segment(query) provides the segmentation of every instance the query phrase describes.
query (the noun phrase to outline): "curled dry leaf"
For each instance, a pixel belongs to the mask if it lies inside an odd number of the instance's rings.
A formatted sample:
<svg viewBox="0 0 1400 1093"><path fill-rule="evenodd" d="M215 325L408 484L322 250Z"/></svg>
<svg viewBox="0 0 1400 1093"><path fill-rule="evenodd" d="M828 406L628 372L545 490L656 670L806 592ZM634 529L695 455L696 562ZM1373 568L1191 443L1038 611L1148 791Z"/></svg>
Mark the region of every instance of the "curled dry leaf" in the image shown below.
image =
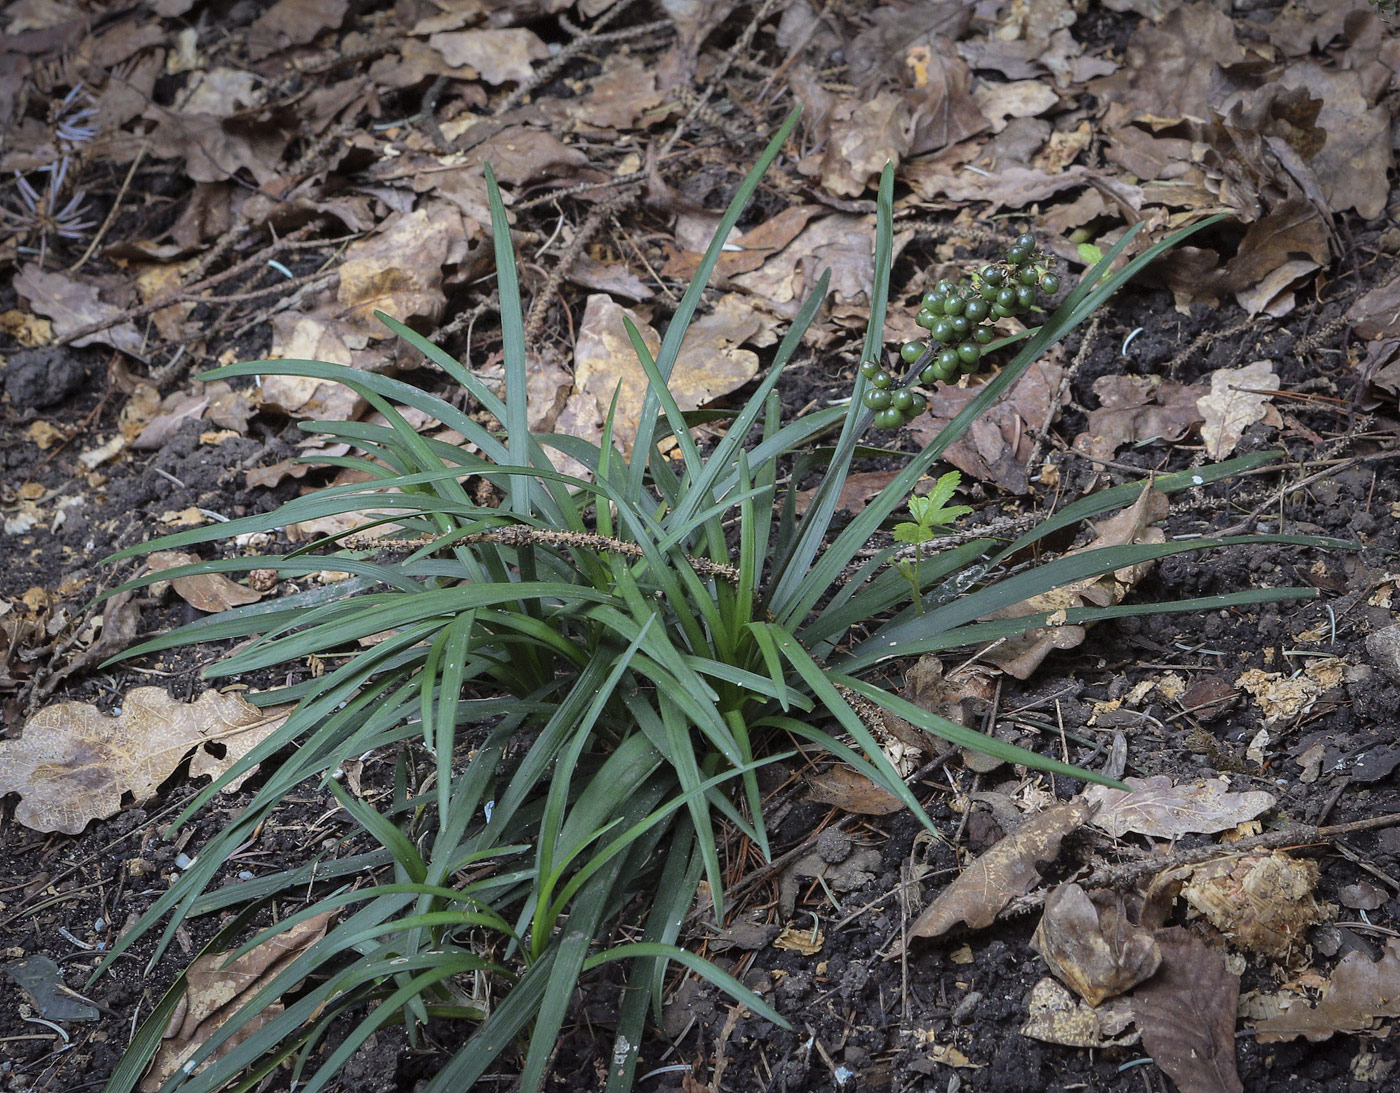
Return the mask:
<svg viewBox="0 0 1400 1093"><path fill-rule="evenodd" d="M1136 1032L1127 1032L1133 1018L1131 1003L1124 999L1114 999L1094 1009L1079 999L1054 979L1045 976L1034 985L1028 1001L1029 1019L1020 1027L1023 1035L1046 1042L1073 1047L1092 1048L1129 1045L1138 1039Z"/></svg>
<svg viewBox="0 0 1400 1093"><path fill-rule="evenodd" d="M1277 1014L1256 1023L1257 1040L1262 1043L1294 1039L1301 1036L1315 1042L1326 1040L1336 1033L1361 1034L1377 1030L1383 1018L1400 1016L1400 940L1390 939L1380 961L1372 962L1363 952L1351 951L1339 962L1326 986L1324 995L1314 1003L1301 995L1281 994L1271 1000L1277 1007Z"/></svg>
<svg viewBox="0 0 1400 1093"><path fill-rule="evenodd" d="M1276 851L1208 862L1196 868L1181 894L1238 948L1276 958L1286 957L1296 946L1307 928L1330 917L1335 908L1318 902L1314 896L1319 870L1315 862Z"/></svg>
<svg viewBox="0 0 1400 1093"><path fill-rule="evenodd" d="M1043 915L1030 944L1057 976L1093 1007L1107 999L1124 993L1155 973L1160 961L1160 951L1150 932L1130 922L1121 895L1105 890L1087 893L1076 883L1066 883L1055 888L1046 898Z"/></svg>
<svg viewBox="0 0 1400 1093"><path fill-rule="evenodd" d="M905 806L898 798L859 772L844 765L838 765L808 779L807 800L832 805L850 813L865 815L889 815L903 810Z"/></svg>
<svg viewBox="0 0 1400 1093"><path fill-rule="evenodd" d="M52 332L57 337L64 337L79 329L94 323L117 319L123 310L100 299L98 286L59 272L44 271L34 262L22 267L12 283L16 291L29 302L34 311L52 320ZM128 321L113 325L72 342L75 348L101 342L120 350L139 355L143 342L143 337L133 322Z"/></svg>
<svg viewBox="0 0 1400 1093"><path fill-rule="evenodd" d="M195 959L186 972L186 994L181 998L164 1033L164 1039L148 1073L140 1087L143 1093L153 1093L246 1002L324 935L334 914L329 912L309 918L225 965L225 953L205 954ZM272 1002L220 1046L213 1056L216 1060L231 1051L284 1010L280 1002Z"/></svg>
<svg viewBox="0 0 1400 1093"><path fill-rule="evenodd" d="M231 607L253 603L261 599L262 594L219 573L207 573L191 576L175 577L169 584L181 598L199 610L212 613L226 610ZM148 556L148 572L156 572L196 563L201 560L196 555L175 551L159 551Z"/></svg>
<svg viewBox="0 0 1400 1093"><path fill-rule="evenodd" d="M1184 929L1177 927L1155 931L1163 962L1157 974L1133 993L1133 1006L1143 1045L1160 1068L1174 1081L1182 1093L1243 1093L1235 1061L1235 1026L1239 995L1239 978L1227 971L1223 959Z"/></svg>
<svg viewBox="0 0 1400 1093"><path fill-rule="evenodd" d="M1342 684L1346 677L1346 663L1339 658L1311 659L1300 674L1287 676L1280 673L1270 673L1257 669L1248 669L1235 680L1235 686L1243 689L1254 697L1264 715L1266 724L1288 721L1306 714L1323 693Z"/></svg>
<svg viewBox="0 0 1400 1093"><path fill-rule="evenodd" d="M1203 418L1201 433L1208 457L1213 460L1223 459L1234 451L1248 425L1263 420L1272 413L1275 422L1281 425L1281 419L1268 403L1271 395L1279 389L1279 380L1270 361L1260 360L1238 369L1223 369L1211 374L1211 391L1197 400L1197 406Z"/></svg>
<svg viewBox="0 0 1400 1093"><path fill-rule="evenodd" d="M141 687L126 694L120 714L111 717L88 703L67 702L45 707L28 720L19 739L0 741L0 794L19 793L14 819L34 830L80 834L90 819L105 819L119 810L123 793L131 793L138 803L148 800L191 751L197 750L190 769L191 776L223 773L278 726L288 713L261 711L238 695L208 691L192 704L177 702L163 688ZM224 753L217 757L206 749L205 744L220 744Z"/></svg>
<svg viewBox="0 0 1400 1093"><path fill-rule="evenodd" d="M1173 785L1169 776L1158 775L1145 779L1128 777L1124 782L1132 788L1129 792L1098 785L1088 787L1083 794L1084 801L1098 808L1091 822L1117 839L1130 832L1165 839L1175 839L1189 833L1212 833L1232 828L1259 815L1274 805L1276 797L1264 791L1230 792L1224 777L1192 784Z"/></svg>
<svg viewBox="0 0 1400 1093"><path fill-rule="evenodd" d="M1062 839L1083 825L1089 819L1090 809L1081 800L1049 808L1031 818L979 857L929 904L910 927L906 938L942 936L960 922L975 930L989 926L1003 907L1013 899L1028 892L1041 877L1035 863L1052 861L1057 857ZM897 945L891 955L899 955Z"/></svg>

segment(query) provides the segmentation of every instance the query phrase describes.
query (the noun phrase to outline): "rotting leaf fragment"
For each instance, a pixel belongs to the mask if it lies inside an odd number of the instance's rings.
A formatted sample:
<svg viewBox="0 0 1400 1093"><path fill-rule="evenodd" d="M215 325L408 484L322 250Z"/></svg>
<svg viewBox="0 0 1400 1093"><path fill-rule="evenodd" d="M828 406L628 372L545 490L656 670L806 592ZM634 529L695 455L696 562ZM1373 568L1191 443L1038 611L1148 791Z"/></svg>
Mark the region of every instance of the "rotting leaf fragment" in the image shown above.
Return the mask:
<svg viewBox="0 0 1400 1093"><path fill-rule="evenodd" d="M1086 892L1075 882L1059 885L1047 896L1042 918L1030 943L1056 975L1094 1007L1106 999L1125 992L1151 976L1160 964L1160 950L1150 932L1130 923L1121 895L1107 891Z"/></svg>

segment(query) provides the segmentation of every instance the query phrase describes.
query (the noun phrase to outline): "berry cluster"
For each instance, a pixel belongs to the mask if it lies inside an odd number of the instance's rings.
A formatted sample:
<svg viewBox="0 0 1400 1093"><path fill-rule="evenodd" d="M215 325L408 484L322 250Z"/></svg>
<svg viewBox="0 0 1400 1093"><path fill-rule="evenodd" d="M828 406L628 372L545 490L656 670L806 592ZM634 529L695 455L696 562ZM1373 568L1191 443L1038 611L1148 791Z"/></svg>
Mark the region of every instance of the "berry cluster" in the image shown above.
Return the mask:
<svg viewBox="0 0 1400 1093"><path fill-rule="evenodd" d="M926 387L977 371L986 345L994 339L993 326L997 320L1024 314L1037 304L1042 292L1050 296L1059 290L1060 280L1029 233L1019 236L1000 262L984 266L969 282L940 281L924 296L916 321L941 347L918 374L918 381ZM859 369L872 386L864 393L864 405L876 412L875 425L881 428L898 428L923 411L926 404L921 396L906 389L892 390L894 378L875 361L865 361ZM905 343L900 353L906 364L913 366L930 351L930 344L922 340Z"/></svg>

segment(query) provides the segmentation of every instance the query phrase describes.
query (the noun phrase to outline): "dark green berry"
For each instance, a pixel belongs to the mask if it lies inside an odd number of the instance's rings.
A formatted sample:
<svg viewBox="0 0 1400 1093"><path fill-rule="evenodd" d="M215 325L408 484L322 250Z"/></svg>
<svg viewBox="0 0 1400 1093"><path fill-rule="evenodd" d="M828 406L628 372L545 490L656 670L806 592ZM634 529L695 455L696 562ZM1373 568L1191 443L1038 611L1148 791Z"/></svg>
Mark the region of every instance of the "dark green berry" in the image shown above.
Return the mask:
<svg viewBox="0 0 1400 1093"><path fill-rule="evenodd" d="M940 318L935 320L930 329L931 336L937 341L945 344L954 338L950 319L944 318Z"/></svg>
<svg viewBox="0 0 1400 1093"><path fill-rule="evenodd" d="M994 331L987 327L979 327L973 331L973 338L978 344L983 346L987 345L993 341L995 337Z"/></svg>
<svg viewBox="0 0 1400 1093"><path fill-rule="evenodd" d="M938 378L935 364L928 364L920 372L919 381L926 386L930 386L936 382Z"/></svg>
<svg viewBox="0 0 1400 1093"><path fill-rule="evenodd" d="M945 365L941 363L935 366L938 374L938 379L943 382L949 382L957 374L959 369L957 364Z"/></svg>
<svg viewBox="0 0 1400 1093"><path fill-rule="evenodd" d="M923 413L927 407L927 403L925 399L916 393L911 393L911 403L909 408L906 412L906 420L910 420L915 417Z"/></svg>
<svg viewBox="0 0 1400 1093"><path fill-rule="evenodd" d="M986 319L990 312L990 306L986 299L972 299L967 302L964 313L965 317L972 323L979 323Z"/></svg>
<svg viewBox="0 0 1400 1093"><path fill-rule="evenodd" d="M872 410L880 411L888 408L891 404L892 396L890 391L883 389L875 388L866 391L863 397L863 401L866 407Z"/></svg>
<svg viewBox="0 0 1400 1093"><path fill-rule="evenodd" d="M925 329L931 329L935 323L939 321L938 317L932 312L926 309L921 309L918 313L915 320L917 325Z"/></svg>
<svg viewBox="0 0 1400 1093"><path fill-rule="evenodd" d="M981 356L981 347L972 339L959 344L956 351L961 365L977 364Z"/></svg>
<svg viewBox="0 0 1400 1093"><path fill-rule="evenodd" d="M1058 275L1052 272L1044 275L1040 282L1040 287L1046 294L1053 294L1058 292L1061 283Z"/></svg>
<svg viewBox="0 0 1400 1093"><path fill-rule="evenodd" d="M948 316L961 316L964 312L968 302L961 294L948 297L944 305L944 314Z"/></svg>
<svg viewBox="0 0 1400 1093"><path fill-rule="evenodd" d="M1037 291L1035 287L1026 285L1022 285L1016 291L1016 298L1018 307L1023 310L1028 310L1036 303L1037 297Z"/></svg>
<svg viewBox="0 0 1400 1093"><path fill-rule="evenodd" d="M940 370L954 369L958 366L960 359L956 349L950 347L940 351L936 358L935 362Z"/></svg>
<svg viewBox="0 0 1400 1093"><path fill-rule="evenodd" d="M995 266L989 265L982 268L980 275L982 280L987 284L996 286L1000 286L1004 281L1004 274L1002 270Z"/></svg>
<svg viewBox="0 0 1400 1093"><path fill-rule="evenodd" d="M1010 306L998 302L993 305L992 312L995 317L1003 319L1012 317L1015 313L1014 304Z"/></svg>
<svg viewBox="0 0 1400 1093"><path fill-rule="evenodd" d="M978 371L979 367L979 362L962 362L959 369L962 374L969 375Z"/></svg>
<svg viewBox="0 0 1400 1093"><path fill-rule="evenodd" d="M882 369L869 379L873 387L882 390L886 390L892 386L894 381L893 377L886 371Z"/></svg>
<svg viewBox="0 0 1400 1093"><path fill-rule="evenodd" d="M1019 266L1027 260L1028 256L1028 251L1018 246L1013 246L1007 251L1005 256L1007 263L1013 266Z"/></svg>
<svg viewBox="0 0 1400 1093"><path fill-rule="evenodd" d="M859 369L862 376L868 380L882 370L879 362L875 360L871 359L862 362Z"/></svg>
<svg viewBox="0 0 1400 1093"><path fill-rule="evenodd" d="M925 293L921 300L921 306L922 308L931 310L943 300L943 295L931 290Z"/></svg>
<svg viewBox="0 0 1400 1093"><path fill-rule="evenodd" d="M1023 233L1015 240L1014 245L1029 251L1034 249L1036 245L1036 239L1031 233Z"/></svg>
<svg viewBox="0 0 1400 1093"><path fill-rule="evenodd" d="M955 294L957 290L957 284L949 279L943 279L938 282L936 286L936 290L946 296L951 296Z"/></svg>
<svg viewBox="0 0 1400 1093"><path fill-rule="evenodd" d="M979 289L979 294L984 301L989 303L995 299L999 291L999 287L988 281L984 280Z"/></svg>
<svg viewBox="0 0 1400 1093"><path fill-rule="evenodd" d="M1018 278L1021 285L1032 286L1039 284L1041 276L1041 271L1033 267L1028 267L1021 270Z"/></svg>
<svg viewBox="0 0 1400 1093"><path fill-rule="evenodd" d="M999 290L995 300L995 304L1008 308L1014 307L1017 301L1017 293L1016 289L1009 286Z"/></svg>
<svg viewBox="0 0 1400 1093"><path fill-rule="evenodd" d="M958 315L947 320L952 331L955 337L960 338L965 338L971 329L973 324L966 316Z"/></svg>
<svg viewBox="0 0 1400 1093"><path fill-rule="evenodd" d="M898 428L904 424L904 415L899 411L892 408L887 408L876 413L874 423L878 428L890 430Z"/></svg>
<svg viewBox="0 0 1400 1093"><path fill-rule="evenodd" d="M903 360L910 365L916 362L923 353L925 349L925 343L918 341L912 341L905 344L901 349L900 354Z"/></svg>
<svg viewBox="0 0 1400 1093"><path fill-rule="evenodd" d="M904 414L908 412L913 404L913 393L905 387L892 393L890 405Z"/></svg>

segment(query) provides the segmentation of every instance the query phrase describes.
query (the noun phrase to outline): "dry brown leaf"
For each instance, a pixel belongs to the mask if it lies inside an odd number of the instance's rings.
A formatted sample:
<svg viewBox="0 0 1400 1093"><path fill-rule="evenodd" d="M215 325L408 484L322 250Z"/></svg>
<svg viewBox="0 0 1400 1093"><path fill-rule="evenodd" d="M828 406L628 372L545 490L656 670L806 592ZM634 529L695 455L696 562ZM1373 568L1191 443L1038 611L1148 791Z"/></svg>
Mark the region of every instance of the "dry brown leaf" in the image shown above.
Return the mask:
<svg viewBox="0 0 1400 1093"><path fill-rule="evenodd" d="M1268 403L1272 392L1279 390L1279 377L1274 373L1272 361L1258 360L1238 369L1221 369L1211 375L1211 391L1196 401L1204 420L1200 430L1208 457L1213 460L1223 459L1233 451L1248 426L1265 418L1271 408Z"/></svg>
<svg viewBox="0 0 1400 1093"><path fill-rule="evenodd" d="M909 148L909 111L903 96L885 90L868 101L840 100L828 123L825 152L820 162L819 172L822 185L830 192L840 196L857 197L864 193L874 178L878 177L886 162L899 163Z"/></svg>
<svg viewBox="0 0 1400 1093"><path fill-rule="evenodd" d="M905 806L899 799L864 775L847 766L837 765L828 770L807 778L807 799L818 803L831 805L850 813L864 815L889 815L903 810Z"/></svg>
<svg viewBox="0 0 1400 1093"><path fill-rule="evenodd" d="M1087 578L999 610L987 618L1011 618L1043 612L1053 613L1049 623L1008 639L982 657L1019 679L1026 679L1052 650L1074 648L1083 642L1086 632L1084 627L1055 621L1064 611L1089 604L1102 607L1120 602L1151 568L1151 563L1141 563L1095 578ZM1166 496L1147 485L1133 506L1095 524L1096 538L1090 543L1069 553L1079 553L1102 548L1138 543L1159 543L1165 540L1164 532L1152 525L1167 514Z"/></svg>
<svg viewBox="0 0 1400 1093"><path fill-rule="evenodd" d="M1205 863L1194 869L1189 882L1180 894L1239 949L1277 958L1286 957L1301 941L1304 930L1330 917L1335 908L1318 902L1313 894L1318 880L1317 863L1277 851Z"/></svg>
<svg viewBox="0 0 1400 1093"><path fill-rule="evenodd" d="M1062 367L1044 359L1031 366L1016 385L975 420L967 432L949 447L942 458L965 473L1019 495L1029 489L1027 464L1034 446L1034 436L1051 421L1060 408ZM910 434L921 444L929 443L982 391L980 386L942 387L928 412L910 425Z"/></svg>
<svg viewBox="0 0 1400 1093"><path fill-rule="evenodd" d="M173 578L169 583L180 597L199 610L212 613L226 610L232 607L256 602L261 599L261 593L235 582L221 573L207 573L199 575ZM158 551L147 556L148 572L155 572L196 563L201 560L195 555L176 551Z"/></svg>
<svg viewBox="0 0 1400 1093"><path fill-rule="evenodd" d="M530 30L519 27L503 29L476 29L432 34L427 43L442 55L447 64L454 67L468 66L476 70L485 81L497 85L507 82L520 83L530 79L533 74L532 61L549 58L549 50L545 43Z"/></svg>
<svg viewBox="0 0 1400 1093"><path fill-rule="evenodd" d="M976 859L928 905L909 928L906 938L940 936L961 922L974 929L984 928L993 922L998 912L1013 899L1028 892L1041 877L1035 863L1054 861L1064 837L1082 826L1089 819L1089 808L1080 801L1049 808L1026 820L1019 828Z"/></svg>
<svg viewBox="0 0 1400 1093"><path fill-rule="evenodd" d="M1091 1006L1097 1006L1106 999L1124 993L1156 972L1161 954L1151 932L1130 923L1121 894L1105 891L1087 893L1076 883L1059 884L1046 898L1043 914L1030 945L1039 953L1056 976L1076 991Z"/></svg>
<svg viewBox="0 0 1400 1093"><path fill-rule="evenodd" d="M1073 443L1074 450L1103 459L1112 459L1120 447L1160 439L1179 441L1194 426L1204 420L1196 402L1204 392L1202 388L1173 382L1157 376L1142 377L1119 374L1100 377L1092 386L1101 408L1088 412L1085 432L1076 437Z"/></svg>
<svg viewBox="0 0 1400 1093"><path fill-rule="evenodd" d="M351 328L335 308L323 307L310 312L284 311L271 317L272 343L268 353L269 359L312 360L349 366L361 365L371 371L384 357L364 352L369 342L365 334ZM297 417L336 421L355 420L363 411L367 403L346 385L312 377L271 374L263 378L255 391L259 406Z"/></svg>
<svg viewBox="0 0 1400 1093"><path fill-rule="evenodd" d="M195 959L186 972L186 991L174 1011L164 1033L164 1039L140 1088L145 1093L154 1093L202 1045L249 1000L325 934L335 912L327 912L308 918L226 965L227 953L204 954ZM231 1051L284 1010L280 1002L271 1003L218 1048L211 1059L217 1059Z"/></svg>
<svg viewBox="0 0 1400 1093"><path fill-rule="evenodd" d="M1131 832L1163 839L1176 839L1188 833L1212 833L1232 828L1259 815L1274 805L1276 798L1265 791L1228 792L1229 783L1224 777L1174 786L1168 776L1158 775L1145 779L1130 777L1123 780L1132 790L1125 791L1099 785L1088 786L1082 796L1089 805L1098 809L1090 823L1118 839Z"/></svg>
<svg viewBox="0 0 1400 1093"><path fill-rule="evenodd" d="M1123 1046L1136 1042L1137 1033L1125 1033L1132 1021L1132 1005L1125 999L1111 1000L1095 1009L1077 998L1056 980L1046 977L1035 983L1028 1001L1029 1018L1021 1027L1021 1034L1046 1042L1073 1047L1098 1048L1110 1046Z"/></svg>
<svg viewBox="0 0 1400 1093"><path fill-rule="evenodd" d="M131 793L138 804L150 798L190 752L198 748L191 774L222 773L285 720L286 712L271 714L251 705L239 695L207 691L192 705L175 701L163 688L139 687L125 695L120 715L110 717L88 703L67 702L45 707L29 719L19 740L0 741L0 793L19 793L14 819L34 830L80 834L89 820L109 818L119 810L123 793ZM225 754L218 758L204 749L209 743L223 746Z"/></svg>
<svg viewBox="0 0 1400 1093"><path fill-rule="evenodd" d="M16 291L29 302L33 310L51 320L53 335L61 338L92 323L113 319L122 314L122 309L100 300L98 286L61 272L43 271L36 262L23 265L12 283ZM74 348L102 343L127 352L138 353L142 345L142 336L134 324L128 321L108 327L72 342Z"/></svg>
<svg viewBox="0 0 1400 1093"><path fill-rule="evenodd" d="M1393 339L1400 335L1400 278L1394 278L1358 297L1346 313L1346 321L1354 326L1354 332L1360 337L1373 340Z"/></svg>
<svg viewBox="0 0 1400 1093"><path fill-rule="evenodd" d="M1276 999L1278 1015L1257 1022L1256 1039L1261 1043L1289 1040L1302 1036L1313 1042L1326 1040L1336 1033L1360 1034L1377 1033L1382 1018L1400 1016L1400 940L1391 938L1380 960L1373 962L1361 951L1351 951L1340 961L1332 974L1322 997L1313 1003L1305 996L1281 993Z"/></svg>
<svg viewBox="0 0 1400 1093"><path fill-rule="evenodd" d="M602 72L592 80L589 91L582 98L567 101L563 108L570 118L590 126L623 130L634 128L644 113L660 105L665 97L656 88L656 69L632 54L612 51L605 59Z"/></svg>
<svg viewBox="0 0 1400 1093"><path fill-rule="evenodd" d="M1158 930L1155 935L1163 961L1158 973L1133 993L1134 1016L1141 1031L1142 1044L1160 1068L1175 1082L1181 1093L1243 1093L1235 1061L1235 1026L1239 995L1239 978L1227 971L1223 959L1181 927Z"/></svg>
<svg viewBox="0 0 1400 1093"><path fill-rule="evenodd" d="M1282 673L1272 673L1257 669L1248 669L1235 680L1235 686L1244 690L1253 696L1268 725L1297 718L1308 713L1321 695L1346 681L1346 663L1339 658L1311 659L1300 674L1286 676Z"/></svg>
<svg viewBox="0 0 1400 1093"><path fill-rule="evenodd" d="M257 60L297 45L304 45L313 41L322 31L339 27L348 9L348 0L279 0L258 17L248 29L247 46L250 56Z"/></svg>
<svg viewBox="0 0 1400 1093"><path fill-rule="evenodd" d="M805 956L811 956L820 951L824 944L825 938L820 928L813 929L808 927L795 925L786 927L772 943L774 948L789 951L793 951Z"/></svg>

